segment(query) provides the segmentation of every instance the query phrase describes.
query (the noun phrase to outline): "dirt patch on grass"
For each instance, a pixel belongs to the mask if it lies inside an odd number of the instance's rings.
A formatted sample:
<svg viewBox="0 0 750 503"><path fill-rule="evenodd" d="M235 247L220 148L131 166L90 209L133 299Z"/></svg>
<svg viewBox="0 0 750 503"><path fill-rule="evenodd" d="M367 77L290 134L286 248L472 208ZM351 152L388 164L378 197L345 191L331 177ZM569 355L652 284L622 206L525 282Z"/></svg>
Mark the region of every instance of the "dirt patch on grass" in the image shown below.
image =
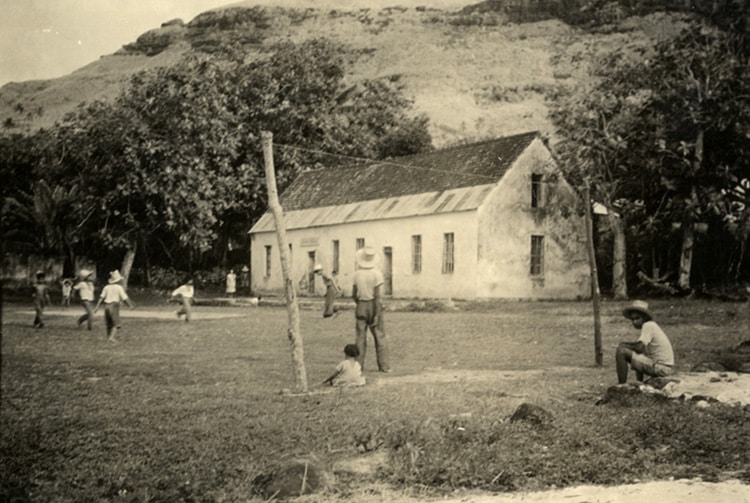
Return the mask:
<svg viewBox="0 0 750 503"><path fill-rule="evenodd" d="M426 369L422 372L418 374L410 374L379 379L373 384L382 385L421 384L436 384L470 382L492 382L508 380L540 374L550 370L527 370L517 371L511 370L507 371L489 370L445 369ZM571 373L575 370L571 368L566 370Z"/></svg>
<svg viewBox="0 0 750 503"><path fill-rule="evenodd" d="M703 503L707 502L726 503L750 503L750 487L736 480L717 483L710 483L697 480L676 480L604 487L600 486L581 486L549 491L506 493L499 494L467 493L458 497L438 500L443 503L557 503L561 502L576 503L647 501L657 501L661 503ZM356 497L359 503L370 503L388 501L405 503L437 501L423 498L394 494L385 489L378 491L377 487L371 487L368 491L362 490L362 497Z"/></svg>
<svg viewBox="0 0 750 503"><path fill-rule="evenodd" d="M750 375L732 372L691 372L674 375L675 382L670 383L660 391L646 385L641 386L643 392L661 392L670 398L709 402L718 402L741 405L750 404ZM576 367L555 367L550 369L538 370L483 370L431 368L417 374L379 377L370 381L373 385L380 386L487 382L508 383L545 374L551 382L557 382L555 377L573 377L582 370ZM592 391L581 389L581 393Z"/></svg>

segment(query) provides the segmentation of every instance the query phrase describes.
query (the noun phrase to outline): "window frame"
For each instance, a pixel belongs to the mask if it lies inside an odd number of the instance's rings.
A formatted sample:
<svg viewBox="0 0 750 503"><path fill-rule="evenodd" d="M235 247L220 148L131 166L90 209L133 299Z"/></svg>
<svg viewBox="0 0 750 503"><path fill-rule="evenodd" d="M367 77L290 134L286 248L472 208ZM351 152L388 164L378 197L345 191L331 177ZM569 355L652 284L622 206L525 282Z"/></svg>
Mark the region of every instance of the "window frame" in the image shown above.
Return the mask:
<svg viewBox="0 0 750 503"><path fill-rule="evenodd" d="M443 233L443 249L442 272L444 274L451 274L455 272L455 233L451 232Z"/></svg>
<svg viewBox="0 0 750 503"><path fill-rule="evenodd" d="M545 267L544 261L545 257L545 242L544 235L531 235L530 252L530 265L529 272L531 277L536 278L540 278L544 277Z"/></svg>
<svg viewBox="0 0 750 503"><path fill-rule="evenodd" d="M422 238L421 234L411 235L411 245L412 259L411 263L412 267L412 274L420 274L422 271Z"/></svg>
<svg viewBox="0 0 750 503"><path fill-rule="evenodd" d="M332 274L338 274L340 269L340 241L336 239L337 240L332 240Z"/></svg>
<svg viewBox="0 0 750 503"><path fill-rule="evenodd" d="M531 173L531 208L534 209L541 208L543 205L543 175L538 173Z"/></svg>
<svg viewBox="0 0 750 503"><path fill-rule="evenodd" d="M265 245L265 263L264 267L265 271L265 278L271 278L272 256L272 245Z"/></svg>

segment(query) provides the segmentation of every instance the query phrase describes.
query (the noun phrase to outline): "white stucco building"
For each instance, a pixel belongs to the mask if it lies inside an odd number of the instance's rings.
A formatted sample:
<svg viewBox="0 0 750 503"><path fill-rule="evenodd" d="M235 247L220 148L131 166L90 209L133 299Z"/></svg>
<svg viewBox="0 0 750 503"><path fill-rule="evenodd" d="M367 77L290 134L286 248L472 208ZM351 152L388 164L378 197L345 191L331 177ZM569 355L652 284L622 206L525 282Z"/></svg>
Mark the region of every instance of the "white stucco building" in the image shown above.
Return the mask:
<svg viewBox="0 0 750 503"><path fill-rule="evenodd" d="M302 172L281 196L291 251L293 276L301 294L322 294L322 283L311 274L315 263L338 274L338 282L349 295L357 248L368 245L380 251L380 267L386 279L385 294L400 298L514 298L537 299L589 297L590 281L585 244L584 222L575 193L562 177L547 148L536 133L524 134L348 168L319 169ZM274 219L269 210L251 229L251 278L253 291L260 293L284 292Z"/></svg>

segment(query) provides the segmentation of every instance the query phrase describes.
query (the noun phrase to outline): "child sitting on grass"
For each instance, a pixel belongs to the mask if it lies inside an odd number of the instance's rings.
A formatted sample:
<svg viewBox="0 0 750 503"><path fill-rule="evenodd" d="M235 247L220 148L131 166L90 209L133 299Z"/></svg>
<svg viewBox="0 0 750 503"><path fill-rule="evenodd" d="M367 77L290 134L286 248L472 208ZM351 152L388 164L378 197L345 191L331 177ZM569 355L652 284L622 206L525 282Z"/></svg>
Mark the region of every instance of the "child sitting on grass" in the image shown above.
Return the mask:
<svg viewBox="0 0 750 503"><path fill-rule="evenodd" d="M354 344L347 344L344 349L344 353L346 358L337 365L333 374L322 383L333 386L362 386L366 384L365 378L362 375L361 367L357 359L359 355L358 347Z"/></svg>

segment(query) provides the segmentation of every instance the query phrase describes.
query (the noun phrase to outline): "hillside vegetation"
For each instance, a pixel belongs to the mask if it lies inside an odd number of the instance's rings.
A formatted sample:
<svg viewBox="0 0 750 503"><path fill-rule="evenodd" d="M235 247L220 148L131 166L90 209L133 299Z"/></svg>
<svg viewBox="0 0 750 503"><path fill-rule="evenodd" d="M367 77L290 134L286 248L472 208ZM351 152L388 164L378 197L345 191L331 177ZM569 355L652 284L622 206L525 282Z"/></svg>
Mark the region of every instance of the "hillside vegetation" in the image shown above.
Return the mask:
<svg viewBox="0 0 750 503"><path fill-rule="evenodd" d="M250 58L261 57L264 49L281 40L302 41L315 37L326 37L350 45L354 57L347 78L354 82L369 78L399 76L418 113L426 113L431 121L431 131L436 146L533 130L551 134L544 93L558 83L575 84L585 80L585 63L597 54L632 44L647 42L675 33L680 15L659 13L635 17L619 16L593 33L554 19L517 23L500 2L487 1L455 12L421 7L348 10L292 9L256 7L234 7L207 12L186 23L175 19L139 36L134 42L66 76L57 79L11 83L0 88L0 116L6 132L27 132L50 126L84 102L115 98L133 73L174 64L188 51L213 52L242 44Z"/></svg>

